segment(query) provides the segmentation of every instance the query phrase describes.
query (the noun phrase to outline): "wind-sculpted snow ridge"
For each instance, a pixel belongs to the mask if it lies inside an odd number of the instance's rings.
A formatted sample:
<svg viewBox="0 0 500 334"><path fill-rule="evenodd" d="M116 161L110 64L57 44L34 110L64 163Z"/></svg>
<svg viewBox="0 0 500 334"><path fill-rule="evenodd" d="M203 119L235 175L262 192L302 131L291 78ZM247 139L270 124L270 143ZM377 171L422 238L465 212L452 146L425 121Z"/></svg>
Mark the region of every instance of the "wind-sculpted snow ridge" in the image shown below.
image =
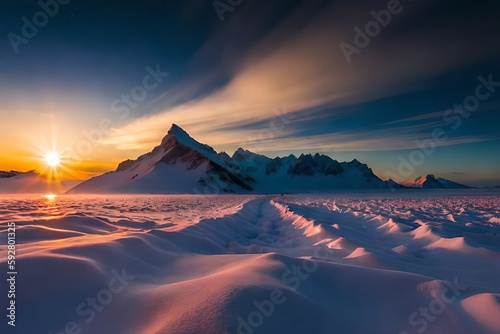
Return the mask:
<svg viewBox="0 0 500 334"><path fill-rule="evenodd" d="M28 198L8 199L0 197L0 239L6 240L7 222L16 222L18 242L17 259L19 264L17 304L20 317L15 328L20 333L59 333L76 327L83 333L152 333L314 333L465 333L499 333L500 326L500 196L410 198L375 198L370 194L364 198L343 196L247 196L237 195L215 196L121 196L103 197L66 196L51 200ZM2 266L6 260L6 246L1 246Z"/></svg>

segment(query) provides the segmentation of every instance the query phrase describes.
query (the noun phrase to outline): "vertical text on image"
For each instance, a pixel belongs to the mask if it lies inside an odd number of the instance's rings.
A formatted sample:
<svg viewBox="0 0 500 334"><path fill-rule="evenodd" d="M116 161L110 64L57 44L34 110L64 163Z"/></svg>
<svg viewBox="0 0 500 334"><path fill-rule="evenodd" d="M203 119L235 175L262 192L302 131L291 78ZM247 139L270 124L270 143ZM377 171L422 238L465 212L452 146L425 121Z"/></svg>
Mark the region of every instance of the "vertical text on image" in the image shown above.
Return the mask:
<svg viewBox="0 0 500 334"><path fill-rule="evenodd" d="M14 221L8 224L7 239L7 248L8 252L7 259L7 275L8 289L7 294L8 302L7 313L8 325L15 327L16 319L16 280L17 276L16 265L16 230Z"/></svg>

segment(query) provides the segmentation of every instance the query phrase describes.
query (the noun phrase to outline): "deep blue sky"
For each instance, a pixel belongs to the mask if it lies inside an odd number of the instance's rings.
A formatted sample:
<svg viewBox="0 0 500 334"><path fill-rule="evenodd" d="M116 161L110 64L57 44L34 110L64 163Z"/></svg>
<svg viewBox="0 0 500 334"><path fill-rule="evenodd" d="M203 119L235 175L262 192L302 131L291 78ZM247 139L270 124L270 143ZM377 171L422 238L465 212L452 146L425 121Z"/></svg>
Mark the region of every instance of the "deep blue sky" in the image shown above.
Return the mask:
<svg viewBox="0 0 500 334"><path fill-rule="evenodd" d="M117 1L71 0L59 9L27 44L19 44L17 54L9 39L9 32L22 36L23 16L33 23L33 15L42 9L36 1L3 2L0 6L0 144L7 149L2 153L0 169L27 168L19 159L34 141L57 136L58 149L74 152L79 143L88 139L84 132L97 128L104 117L112 120L111 130L91 143L91 151L79 155L85 161L75 166L91 174L110 169L119 161L149 151L175 121L198 140L230 153L240 146L272 156L316 152L327 154L339 160L357 159L369 164L379 176L404 179L430 173L473 185L500 185L500 87L490 94L468 118L462 118L459 127L456 113L448 114L449 122L442 119L448 109L475 94L479 75L500 83L500 19L500 3L496 1L436 0L401 1L398 14L393 14L390 22L347 62L340 46L342 42L354 45L355 27L363 29L373 18L371 11L386 10L390 1L243 1L231 11L223 12L223 22L212 1L197 0L175 1ZM170 74L124 117L112 111L112 103L141 83L151 67ZM420 156L417 142L431 138L434 129L442 129L447 137L410 172L397 172L401 162ZM277 110L286 117L276 119Z"/></svg>

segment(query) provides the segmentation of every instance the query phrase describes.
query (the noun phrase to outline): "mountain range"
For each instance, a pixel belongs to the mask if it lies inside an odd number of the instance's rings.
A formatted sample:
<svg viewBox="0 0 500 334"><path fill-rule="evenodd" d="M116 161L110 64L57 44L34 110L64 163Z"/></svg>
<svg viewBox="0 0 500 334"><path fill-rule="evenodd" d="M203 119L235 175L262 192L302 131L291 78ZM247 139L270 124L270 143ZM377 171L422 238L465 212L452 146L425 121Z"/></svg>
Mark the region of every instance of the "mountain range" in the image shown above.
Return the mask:
<svg viewBox="0 0 500 334"><path fill-rule="evenodd" d="M134 160L127 160L120 163L116 170L87 180L69 190L69 194L84 193L146 193L150 194L173 193L209 194L222 193L273 193L306 192L326 192L338 189L381 189L414 187L431 188L469 188L444 179L437 179L429 175L422 181L405 184L399 184L392 180L385 181L376 176L368 166L356 160L348 162L339 162L327 156L319 154L302 154L298 157L291 155L284 157L271 158L240 148L231 156L224 152L218 153L210 146L198 142L174 123L161 143L150 152L143 155Z"/></svg>

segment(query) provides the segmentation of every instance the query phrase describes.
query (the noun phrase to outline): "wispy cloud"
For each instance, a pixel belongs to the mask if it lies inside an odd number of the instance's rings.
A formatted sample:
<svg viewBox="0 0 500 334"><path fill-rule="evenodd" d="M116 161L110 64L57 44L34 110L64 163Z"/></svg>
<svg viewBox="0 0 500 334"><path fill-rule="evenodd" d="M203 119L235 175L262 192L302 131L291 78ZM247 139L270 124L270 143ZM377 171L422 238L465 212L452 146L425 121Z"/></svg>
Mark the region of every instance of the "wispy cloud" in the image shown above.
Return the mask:
<svg viewBox="0 0 500 334"><path fill-rule="evenodd" d="M417 147L414 136L410 135L386 135L382 137L374 137L366 138L359 134L344 134L339 134L311 136L303 138L283 138L277 139L267 142L261 143L259 152L277 152L281 151L286 152L290 151L335 152L352 152L375 151L387 151L413 149ZM488 141L492 139L470 137L457 137L436 144L437 147L456 145Z"/></svg>
<svg viewBox="0 0 500 334"><path fill-rule="evenodd" d="M347 110L334 107L351 105L397 94L413 89L412 83L420 78L441 73L450 69L481 58L486 49L471 38L469 51L449 54L465 41L448 41L447 49L442 46L447 31L437 31L431 36L412 33L411 37L387 35L376 41L351 65L347 64L338 46L341 41L353 39L352 26L363 23L363 13L369 13L373 5L369 4L358 8L330 5L326 5L319 11L313 11L309 2L301 2L267 34L260 34L264 26L270 23L264 20L260 25L252 21L256 11L268 10L272 12L273 5L264 7L244 6L238 18L225 24L217 34L203 47L193 63L199 65L203 60L220 58L224 61L214 61L215 67L209 70L200 70L198 79L192 77L172 88L156 101L158 112L135 120L122 127L114 129L111 135L102 142L114 145L120 149L132 149L145 148L158 141L173 122L185 127L196 138L216 146L244 142L259 130L235 130L251 123L264 121L272 117L272 109L287 106L287 113L294 113L314 108L331 107L331 117L339 116ZM370 138L359 139L347 132L311 139L299 138L275 139L273 146L281 150L290 149L290 141L302 148L321 148L335 150L359 150L411 148L415 136L399 133L395 135L385 132ZM404 121L425 120L439 117L439 112L433 112L389 123L389 125ZM464 138L447 141L447 145L481 140L480 138ZM238 42L238 32L244 35L251 42L244 45ZM221 76L225 76L225 83L214 90L210 90L210 85L221 81ZM252 31L246 33L241 27L252 27ZM230 46L233 42L242 49ZM318 144L326 141L337 144ZM403 23L395 18L395 25ZM352 22L357 16L361 22ZM226 130L229 126L236 129L232 131ZM421 10L417 5L414 10Z"/></svg>
<svg viewBox="0 0 500 334"><path fill-rule="evenodd" d="M382 125L388 125L408 122L425 120L430 119L442 118L445 111L440 111L436 112L428 113L424 114L397 120L395 121L385 123Z"/></svg>
<svg viewBox="0 0 500 334"><path fill-rule="evenodd" d="M385 125L390 125L400 123L405 123L425 120L434 119L443 119L444 114L448 110L435 111L437 112L426 113L393 121L382 124ZM478 108L474 113L476 114L480 112L485 112L498 111L500 108L500 103L498 101L485 103Z"/></svg>

